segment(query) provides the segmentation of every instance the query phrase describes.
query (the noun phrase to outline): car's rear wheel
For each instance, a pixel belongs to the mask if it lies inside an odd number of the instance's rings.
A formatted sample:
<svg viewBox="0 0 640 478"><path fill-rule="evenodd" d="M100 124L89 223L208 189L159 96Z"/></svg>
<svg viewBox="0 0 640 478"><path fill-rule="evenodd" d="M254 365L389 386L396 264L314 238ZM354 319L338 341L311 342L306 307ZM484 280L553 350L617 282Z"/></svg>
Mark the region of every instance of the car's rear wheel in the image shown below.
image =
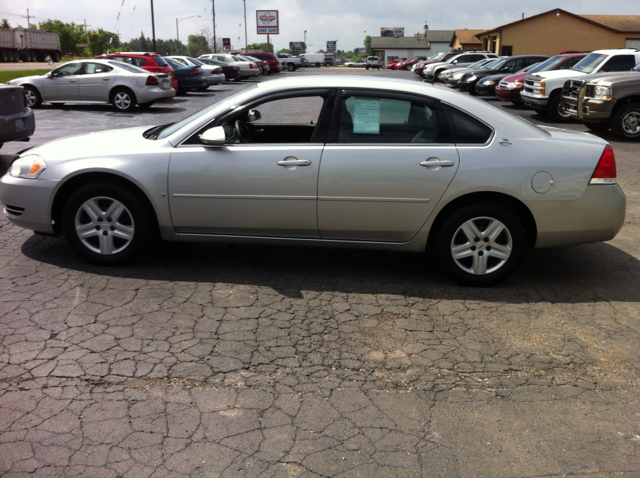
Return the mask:
<svg viewBox="0 0 640 478"><path fill-rule="evenodd" d="M66 202L62 214L62 232L74 251L81 257L91 263L101 265L118 265L132 261L147 247L153 236L150 215L137 197L122 186L111 183L89 183L82 186L73 193Z"/></svg>
<svg viewBox="0 0 640 478"><path fill-rule="evenodd" d="M41 106L42 102L42 98L40 94L36 88L28 85L24 86L24 87L27 104L30 108L37 108Z"/></svg>
<svg viewBox="0 0 640 478"><path fill-rule="evenodd" d="M113 105L117 110L121 111L126 112L130 111L134 109L136 105L136 99L134 94L130 90L123 88L117 88L112 92L111 97L111 101Z"/></svg>
<svg viewBox="0 0 640 478"><path fill-rule="evenodd" d="M613 114L611 127L614 134L620 139L633 140L640 140L640 103L629 103L620 108Z"/></svg>
<svg viewBox="0 0 640 478"><path fill-rule="evenodd" d="M455 210L440 226L436 233L434 253L437 261L447 275L460 284L481 287L492 285L505 279L515 271L522 260L526 246L526 232L521 220L512 212L500 204L488 202L468 205Z"/></svg>
<svg viewBox="0 0 640 478"><path fill-rule="evenodd" d="M295 65L290 63L290 64L287 65L287 70L290 71L294 71L295 69Z"/></svg>

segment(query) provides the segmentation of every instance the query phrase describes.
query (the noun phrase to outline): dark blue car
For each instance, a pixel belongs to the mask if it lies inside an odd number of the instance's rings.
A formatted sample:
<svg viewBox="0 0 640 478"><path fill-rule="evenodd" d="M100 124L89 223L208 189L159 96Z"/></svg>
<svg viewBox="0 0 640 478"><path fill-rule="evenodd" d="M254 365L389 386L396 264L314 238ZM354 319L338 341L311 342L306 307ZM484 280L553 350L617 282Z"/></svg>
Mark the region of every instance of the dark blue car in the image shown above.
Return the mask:
<svg viewBox="0 0 640 478"><path fill-rule="evenodd" d="M174 70L174 72L179 84L176 94L184 94L190 90L198 90L202 91L206 90L208 86L205 79L203 70L198 66L187 66L177 61L170 58L163 58Z"/></svg>

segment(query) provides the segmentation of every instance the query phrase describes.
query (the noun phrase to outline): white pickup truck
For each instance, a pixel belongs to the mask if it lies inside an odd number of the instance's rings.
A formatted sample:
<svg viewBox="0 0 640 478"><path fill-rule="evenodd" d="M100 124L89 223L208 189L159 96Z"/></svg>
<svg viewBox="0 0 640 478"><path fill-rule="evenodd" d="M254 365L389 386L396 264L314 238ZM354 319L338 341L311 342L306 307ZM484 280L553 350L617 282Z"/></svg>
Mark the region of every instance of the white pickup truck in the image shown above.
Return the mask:
<svg viewBox="0 0 640 478"><path fill-rule="evenodd" d="M614 72L630 70L640 63L640 52L636 49L612 49L594 51L585 57L570 70L556 70L531 74L525 77L524 87L520 94L524 104L541 113L545 113L557 121L567 121L571 118L570 114L561 108L562 90L565 80L577 78L581 76L601 72Z"/></svg>

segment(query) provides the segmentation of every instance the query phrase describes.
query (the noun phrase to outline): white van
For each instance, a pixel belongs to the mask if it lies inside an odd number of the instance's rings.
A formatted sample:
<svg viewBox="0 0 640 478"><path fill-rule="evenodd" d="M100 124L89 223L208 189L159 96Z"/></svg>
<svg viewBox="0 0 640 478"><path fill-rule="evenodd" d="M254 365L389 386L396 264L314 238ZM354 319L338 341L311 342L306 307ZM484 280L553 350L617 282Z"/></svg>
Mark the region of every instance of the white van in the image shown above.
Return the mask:
<svg viewBox="0 0 640 478"><path fill-rule="evenodd" d="M325 65L325 53L306 53L299 56L304 59L309 63L304 66L314 66L319 67Z"/></svg>

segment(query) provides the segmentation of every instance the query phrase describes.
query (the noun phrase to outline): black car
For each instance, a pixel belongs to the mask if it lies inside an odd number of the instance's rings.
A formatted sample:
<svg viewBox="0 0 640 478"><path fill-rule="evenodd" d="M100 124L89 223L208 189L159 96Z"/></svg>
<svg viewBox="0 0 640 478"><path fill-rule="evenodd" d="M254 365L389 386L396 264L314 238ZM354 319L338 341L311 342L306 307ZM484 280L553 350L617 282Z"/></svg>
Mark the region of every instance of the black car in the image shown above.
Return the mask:
<svg viewBox="0 0 640 478"><path fill-rule="evenodd" d="M240 68L236 66L232 66L227 63L218 60L212 59L202 58L198 58L198 61L208 65L212 65L221 66L224 74L226 81L240 81Z"/></svg>
<svg viewBox="0 0 640 478"><path fill-rule="evenodd" d="M476 94L476 86L479 80L486 77L503 73L508 74L512 74L536 63L546 60L549 56L539 55L522 55L507 57L502 59L493 64L491 68L471 71L466 73L457 84L461 91L467 91L472 95Z"/></svg>
<svg viewBox="0 0 640 478"><path fill-rule="evenodd" d="M488 76L478 81L475 88L477 94L481 96L495 96L495 88L499 85L500 81L508 76L512 76L512 73L500 73L500 74ZM523 73L529 71L537 66L540 62L534 63L523 69L516 73Z"/></svg>

